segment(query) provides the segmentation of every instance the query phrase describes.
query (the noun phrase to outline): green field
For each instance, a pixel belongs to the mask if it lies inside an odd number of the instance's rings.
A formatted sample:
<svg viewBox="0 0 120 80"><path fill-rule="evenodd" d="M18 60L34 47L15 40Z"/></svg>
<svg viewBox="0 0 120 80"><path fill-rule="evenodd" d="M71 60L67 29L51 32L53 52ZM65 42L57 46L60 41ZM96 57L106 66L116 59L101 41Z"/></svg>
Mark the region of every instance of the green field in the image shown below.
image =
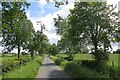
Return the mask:
<svg viewBox="0 0 120 80"><path fill-rule="evenodd" d="M118 62L119 64L118 60L119 62L118 58L119 59L118 57L120 57L120 54L109 54L109 58L108 65L111 66L112 66L112 62L113 60L114 64L115 67L119 67ZM74 59L85 60L93 60L92 55L88 54L75 54L74 57ZM68 55L64 54L59 54L56 56L61 57L66 57Z"/></svg>
<svg viewBox="0 0 120 80"><path fill-rule="evenodd" d="M110 54L109 57L108 65L111 66L112 66L112 60L114 62L114 66L117 67L119 67L118 62L118 58L120 55L118 54ZM73 57L76 59L87 60L92 60L92 56L89 54L77 54Z"/></svg>
<svg viewBox="0 0 120 80"><path fill-rule="evenodd" d="M100 73L98 72L94 69L89 69L91 68L81 66L81 64L75 62L78 62L76 61L89 60L93 60L92 55L90 54L75 54L74 56L74 60L72 61L65 60L65 57L68 55L66 54L57 54L56 56L52 56L51 54L50 58L56 63L60 62L59 63L58 66L59 66L68 74L73 78L80 78L78 77L83 78L101 78L100 80L103 80L102 77L103 78L107 78L105 79L104 80L114 80L111 78L115 78L116 75L118 78L119 70L118 72L118 67L120 68L118 65L118 59L120 58L118 58L120 55L116 54L109 54L109 60L107 64L108 65L106 69L106 73ZM114 62L114 67L112 66L112 62ZM112 74L112 77L109 75ZM110 69L111 67L113 69ZM64 59L63 61L61 60ZM109 69L107 69L108 67Z"/></svg>

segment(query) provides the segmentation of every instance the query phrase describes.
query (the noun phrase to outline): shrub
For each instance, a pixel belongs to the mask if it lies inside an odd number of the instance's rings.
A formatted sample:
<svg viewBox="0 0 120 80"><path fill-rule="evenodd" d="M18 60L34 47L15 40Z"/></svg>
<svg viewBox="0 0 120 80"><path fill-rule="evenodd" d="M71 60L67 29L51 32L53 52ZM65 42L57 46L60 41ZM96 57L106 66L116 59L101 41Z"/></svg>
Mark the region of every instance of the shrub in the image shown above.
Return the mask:
<svg viewBox="0 0 120 80"><path fill-rule="evenodd" d="M107 65L98 65L100 64L93 60L82 60L81 62L81 66L89 68L93 70L95 70L100 73L105 74L109 74L110 69L109 68Z"/></svg>
<svg viewBox="0 0 120 80"><path fill-rule="evenodd" d="M6 73L14 69L15 68L17 68L21 66L19 65L24 65L31 60L29 59L31 58L22 58L18 59L14 59L16 60L14 62L4 63L3 62L2 66L0 66L2 69L2 74Z"/></svg>
<svg viewBox="0 0 120 80"><path fill-rule="evenodd" d="M96 69L97 66L95 61L91 60L82 60L81 62L81 66L86 67L93 69Z"/></svg>
<svg viewBox="0 0 120 80"><path fill-rule="evenodd" d="M2 64L1 69L2 67L2 74L6 73L10 71L16 67L17 67L21 64L20 63L19 61L15 62L11 62L7 64Z"/></svg>
<svg viewBox="0 0 120 80"><path fill-rule="evenodd" d="M81 65L74 62L70 62L68 63L67 63L64 69L66 73L67 72L72 78L77 79L75 78L102 78L106 76L102 75L101 75L95 71L85 67L82 67ZM89 79L87 79L87 80L88 80Z"/></svg>
<svg viewBox="0 0 120 80"><path fill-rule="evenodd" d="M73 56L71 55L70 55L66 57L63 58L68 61L72 61L73 60Z"/></svg>
<svg viewBox="0 0 120 80"><path fill-rule="evenodd" d="M50 60L51 58L55 63L55 60L58 58L54 56L50 56Z"/></svg>
<svg viewBox="0 0 120 80"><path fill-rule="evenodd" d="M60 65L63 69L65 67L68 62L69 61L64 61L60 63Z"/></svg>
<svg viewBox="0 0 120 80"><path fill-rule="evenodd" d="M75 59L74 58L74 62L78 63L76 64L81 64L81 59L77 59L79 58Z"/></svg>
<svg viewBox="0 0 120 80"><path fill-rule="evenodd" d="M98 50L97 53L93 52L92 53L94 56L93 57L95 60L97 64L95 65L102 65L102 66L106 64L109 59L109 54L108 53L103 51L104 50Z"/></svg>
<svg viewBox="0 0 120 80"><path fill-rule="evenodd" d="M61 65L59 64L65 60L62 58L57 58L55 61L56 64L59 65Z"/></svg>
<svg viewBox="0 0 120 80"><path fill-rule="evenodd" d="M112 67L109 67L109 76L112 78L119 78L120 80L120 73L119 69L116 69Z"/></svg>
<svg viewBox="0 0 120 80"><path fill-rule="evenodd" d="M41 57L38 59L36 59L36 63L37 62L41 65L43 61L43 58Z"/></svg>

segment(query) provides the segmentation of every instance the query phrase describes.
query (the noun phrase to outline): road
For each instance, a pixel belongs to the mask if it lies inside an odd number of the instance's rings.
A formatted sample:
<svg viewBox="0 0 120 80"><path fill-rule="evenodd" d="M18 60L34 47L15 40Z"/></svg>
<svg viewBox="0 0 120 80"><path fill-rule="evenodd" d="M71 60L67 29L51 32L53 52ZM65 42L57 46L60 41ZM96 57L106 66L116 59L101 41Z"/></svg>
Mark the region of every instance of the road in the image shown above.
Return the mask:
<svg viewBox="0 0 120 80"><path fill-rule="evenodd" d="M54 79L58 78L61 79L59 78L63 79L61 78L69 80L68 79L70 80L70 77L59 67L46 55L44 60L41 66L37 76L37 80L43 80L44 77L44 80L51 79L53 80Z"/></svg>

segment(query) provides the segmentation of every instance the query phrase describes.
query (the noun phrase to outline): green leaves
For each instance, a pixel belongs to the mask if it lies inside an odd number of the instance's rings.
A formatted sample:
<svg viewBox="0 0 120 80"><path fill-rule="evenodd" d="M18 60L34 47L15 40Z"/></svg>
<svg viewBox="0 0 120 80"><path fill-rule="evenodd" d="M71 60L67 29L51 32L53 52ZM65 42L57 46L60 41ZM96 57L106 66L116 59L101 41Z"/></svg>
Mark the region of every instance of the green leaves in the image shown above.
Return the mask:
<svg viewBox="0 0 120 80"><path fill-rule="evenodd" d="M70 12L69 16L65 19L64 19L59 16L57 20L55 20L55 24L54 26L61 32L59 32L62 37L61 41L61 43L63 38L65 41L65 42L69 43L72 48L70 48L71 52L73 49L76 50L78 46L80 49L78 50L81 50L82 47L80 46L85 45L87 46L92 45L94 48L94 53L96 54L93 54L96 60L101 61L103 55L104 57L105 55L105 59L104 60L108 59L107 56L108 58L107 54L105 54L108 49L111 48L111 45L110 45L112 41L116 42L118 39L114 36L118 35L118 17L118 13L113 11L117 7L112 5L107 5L107 3L105 2L76 2L74 6L74 9L70 10ZM102 49L102 52L98 51L101 49ZM63 26L65 25L65 27ZM98 57L99 55L99 59ZM64 25L63 24L64 22Z"/></svg>
<svg viewBox="0 0 120 80"><path fill-rule="evenodd" d="M25 2L18 2L14 3L10 2L3 2L2 5L2 18L3 16L2 23L2 28L3 38L2 43L5 48L6 46L6 50L10 52L12 49L17 47L18 49L18 56L20 53L20 48L25 46L25 45L29 39L32 34L33 26L31 21L27 19L26 12L25 14L25 9L29 7L27 6L31 5Z"/></svg>

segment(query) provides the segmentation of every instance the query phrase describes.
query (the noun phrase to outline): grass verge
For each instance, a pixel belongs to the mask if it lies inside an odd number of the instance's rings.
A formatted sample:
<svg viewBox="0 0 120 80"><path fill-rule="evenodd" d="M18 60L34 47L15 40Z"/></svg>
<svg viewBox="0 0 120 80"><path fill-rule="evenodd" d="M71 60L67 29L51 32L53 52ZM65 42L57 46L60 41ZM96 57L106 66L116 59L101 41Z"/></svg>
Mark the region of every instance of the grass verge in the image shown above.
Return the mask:
<svg viewBox="0 0 120 80"><path fill-rule="evenodd" d="M45 57L36 57L36 58L28 63L24 66L19 67L21 68L15 69L14 70L7 73L2 77L5 78L36 78L36 76L40 67L40 65L41 65L44 58Z"/></svg>
<svg viewBox="0 0 120 80"><path fill-rule="evenodd" d="M99 77L99 80L104 80L102 79L106 80L108 79L112 80L107 76L109 75L104 75L99 73L94 70L92 70L86 67L84 67L79 64L75 61L67 61L65 60L58 65L59 66L70 76L75 80L79 80L76 78L84 78L85 80L89 80L90 78L90 80L94 79L98 79ZM60 57L50 56L51 59L55 62L56 62L56 60Z"/></svg>

